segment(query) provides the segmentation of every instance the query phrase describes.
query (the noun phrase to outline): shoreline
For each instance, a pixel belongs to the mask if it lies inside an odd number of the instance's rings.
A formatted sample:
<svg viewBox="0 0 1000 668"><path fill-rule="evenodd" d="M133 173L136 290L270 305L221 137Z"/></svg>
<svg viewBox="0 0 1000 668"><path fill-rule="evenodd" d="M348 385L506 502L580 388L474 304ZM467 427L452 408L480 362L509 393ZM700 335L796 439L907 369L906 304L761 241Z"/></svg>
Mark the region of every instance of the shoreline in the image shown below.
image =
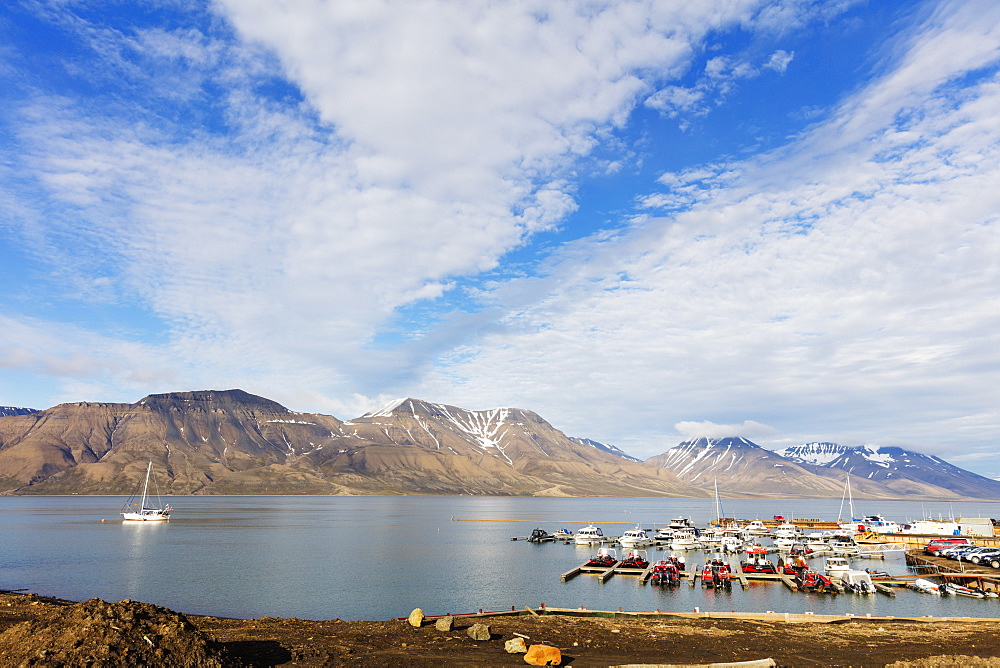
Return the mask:
<svg viewBox="0 0 1000 668"><path fill-rule="evenodd" d="M914 618L764 613L598 611L542 608L451 615L451 628L443 631L434 624L449 615L426 617L417 628L403 619L376 621L310 620L268 617L241 619L179 613L130 600L109 604L96 601L75 602L28 593L0 591L0 662L23 650L26 637L42 638L85 609L89 611L85 627L76 621L74 644L66 650L49 640L44 650L51 657L71 660L71 651L111 652L100 660L105 665L135 665L137 654L168 642L200 641L221 658L217 663L186 660L188 665L301 666L387 666L524 665L523 655L506 653L505 642L518 637L559 648L565 665L596 666L643 664L703 665L720 662L773 660L779 666L884 666L903 660L909 666L998 665L1000 620L977 618ZM157 636L148 627L132 630L129 625L152 615L160 626L172 618L184 630L170 638ZM473 640L466 631L475 623L489 625L489 640ZM169 662L170 653L157 660L161 666L183 665ZM942 657L963 657L943 663ZM24 633L31 624L32 636Z"/></svg>

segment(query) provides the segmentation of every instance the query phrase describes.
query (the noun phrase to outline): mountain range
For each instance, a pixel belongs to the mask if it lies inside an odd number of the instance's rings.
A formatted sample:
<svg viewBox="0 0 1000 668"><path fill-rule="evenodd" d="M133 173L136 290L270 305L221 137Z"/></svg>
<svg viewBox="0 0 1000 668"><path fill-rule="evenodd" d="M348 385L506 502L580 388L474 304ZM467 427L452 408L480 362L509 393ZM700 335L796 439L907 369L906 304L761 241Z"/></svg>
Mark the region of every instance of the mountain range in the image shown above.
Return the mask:
<svg viewBox="0 0 1000 668"><path fill-rule="evenodd" d="M406 398L346 422L329 415L294 412L274 401L238 390L152 394L134 403L67 403L44 410L14 409L0 416L0 494L124 494L130 492L152 460L160 492L175 494L397 494L667 497L708 497L716 487L726 496L821 498L839 498L849 477L855 497L953 499L966 497L1000 499L1000 484L931 457L894 448L811 443L773 453L743 438L693 439L642 462L617 448L585 438L568 437L531 410L509 408L478 411Z"/></svg>

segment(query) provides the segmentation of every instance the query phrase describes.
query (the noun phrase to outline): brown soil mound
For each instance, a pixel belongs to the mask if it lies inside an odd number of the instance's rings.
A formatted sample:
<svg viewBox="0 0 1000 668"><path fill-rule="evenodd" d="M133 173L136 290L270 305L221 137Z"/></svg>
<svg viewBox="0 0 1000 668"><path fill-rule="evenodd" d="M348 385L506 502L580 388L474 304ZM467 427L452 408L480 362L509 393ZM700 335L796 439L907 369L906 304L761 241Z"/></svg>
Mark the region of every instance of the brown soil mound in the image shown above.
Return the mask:
<svg viewBox="0 0 1000 668"><path fill-rule="evenodd" d="M201 666L207 668L222 667L224 663L221 647L192 625L184 615L153 605L127 600L116 603L107 603L99 599L92 599L13 626L0 635L0 666L130 666L145 665L167 667Z"/></svg>

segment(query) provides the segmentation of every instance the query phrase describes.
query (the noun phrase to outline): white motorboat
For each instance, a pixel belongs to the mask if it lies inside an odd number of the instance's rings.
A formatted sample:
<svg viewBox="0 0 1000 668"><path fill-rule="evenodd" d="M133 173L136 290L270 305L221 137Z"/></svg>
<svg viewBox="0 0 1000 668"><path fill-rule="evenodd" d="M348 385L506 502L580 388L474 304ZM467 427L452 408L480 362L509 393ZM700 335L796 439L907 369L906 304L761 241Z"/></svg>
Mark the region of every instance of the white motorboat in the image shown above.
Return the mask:
<svg viewBox="0 0 1000 668"><path fill-rule="evenodd" d="M690 519L682 516L672 519L668 525L669 530L676 530L688 528L692 528L694 526L691 522Z"/></svg>
<svg viewBox="0 0 1000 668"><path fill-rule="evenodd" d="M858 570L839 571L839 576L845 589L860 594L872 594L877 593L869 572Z"/></svg>
<svg viewBox="0 0 1000 668"><path fill-rule="evenodd" d="M773 545L780 551L787 551L793 549L791 548L800 542L796 538L789 536L782 536L773 538Z"/></svg>
<svg viewBox="0 0 1000 668"><path fill-rule="evenodd" d="M697 538L700 543L707 548L713 548L720 545L722 540L723 532L721 529L706 529L701 531Z"/></svg>
<svg viewBox="0 0 1000 668"><path fill-rule="evenodd" d="M173 509L168 505L164 506L160 499L158 489L156 493L157 501L156 507L151 505L151 498L148 492L151 475L152 461L149 461L144 482L138 483L135 489L122 508L121 513L125 521L167 521ZM137 493L141 484L142 490L141 496ZM135 502L139 496L139 503Z"/></svg>
<svg viewBox="0 0 1000 668"><path fill-rule="evenodd" d="M669 543L673 539L673 535L675 530L668 527L661 528L656 531L653 537L654 542L659 543Z"/></svg>
<svg viewBox="0 0 1000 668"><path fill-rule="evenodd" d="M698 540L695 529L676 530L670 543L670 550L682 550L703 549L703 544Z"/></svg>
<svg viewBox="0 0 1000 668"><path fill-rule="evenodd" d="M798 527L791 523L786 522L779 525L773 530L772 535L781 538L785 537L798 539L802 535Z"/></svg>
<svg viewBox="0 0 1000 668"><path fill-rule="evenodd" d="M947 582L943 585L944 593L975 598L985 598L986 594L983 592L976 589L972 589L952 582Z"/></svg>
<svg viewBox="0 0 1000 668"><path fill-rule="evenodd" d="M829 575L835 575L852 570L846 557L841 557L833 556L826 559L825 572Z"/></svg>
<svg viewBox="0 0 1000 668"><path fill-rule="evenodd" d="M910 584L910 588L922 593L926 593L936 595L941 595L942 591L940 586L928 580L922 578L918 578Z"/></svg>
<svg viewBox="0 0 1000 668"><path fill-rule="evenodd" d="M762 520L751 520L745 528L746 531L754 535L764 535L769 533L769 530Z"/></svg>
<svg viewBox="0 0 1000 668"><path fill-rule="evenodd" d="M830 541L829 548L834 554L841 555L856 555L860 554L860 550L857 544L851 539L835 539Z"/></svg>
<svg viewBox="0 0 1000 668"><path fill-rule="evenodd" d="M625 548L630 548L644 547L654 544L653 539L649 537L645 530L637 526L635 529L627 530L618 538L618 542Z"/></svg>
<svg viewBox="0 0 1000 668"><path fill-rule="evenodd" d="M580 529L574 536L575 543L584 545L605 543L613 540L603 534L602 530L598 527L594 525L589 525Z"/></svg>
<svg viewBox="0 0 1000 668"><path fill-rule="evenodd" d="M746 544L746 542L739 537L734 535L722 535L718 548L721 551L725 553L738 553L742 551Z"/></svg>

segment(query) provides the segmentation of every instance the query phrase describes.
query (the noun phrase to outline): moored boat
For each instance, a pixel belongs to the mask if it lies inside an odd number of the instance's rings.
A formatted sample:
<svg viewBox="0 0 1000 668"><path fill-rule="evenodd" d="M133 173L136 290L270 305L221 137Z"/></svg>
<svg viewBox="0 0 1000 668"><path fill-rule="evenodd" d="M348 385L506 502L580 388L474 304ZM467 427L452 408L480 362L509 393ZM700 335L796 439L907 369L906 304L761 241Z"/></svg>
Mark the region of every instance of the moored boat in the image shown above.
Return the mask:
<svg viewBox="0 0 1000 668"><path fill-rule="evenodd" d="M540 528L535 528L527 539L528 542L540 543L553 541L555 540L555 536L549 534L544 530Z"/></svg>
<svg viewBox="0 0 1000 668"><path fill-rule="evenodd" d="M646 556L646 552L641 550L631 549L625 556L619 565L622 568L626 568L645 569L649 566L649 562Z"/></svg>
<svg viewBox="0 0 1000 668"><path fill-rule="evenodd" d="M872 594L877 593L869 572L858 570L846 570L838 573L841 582L846 591L848 591L859 594Z"/></svg>
<svg viewBox="0 0 1000 668"><path fill-rule="evenodd" d="M149 461L144 482L138 483L136 488L126 502L121 511L124 521L167 521L173 509L168 505L164 506L160 500L158 491L156 492L157 500L157 506L151 506L151 498L148 493L149 484L151 477L152 461ZM140 484L143 487L139 503L135 502Z"/></svg>
<svg viewBox="0 0 1000 668"><path fill-rule="evenodd" d="M702 582L703 586L719 589L731 589L731 571L728 563L720 559L712 559L705 564L702 570Z"/></svg>
<svg viewBox="0 0 1000 668"><path fill-rule="evenodd" d="M650 583L654 585L677 585L680 581L680 571L675 563L669 560L660 560L653 567L650 577Z"/></svg>
<svg viewBox="0 0 1000 668"><path fill-rule="evenodd" d="M838 574L852 570L848 562L847 558L843 557L832 556L827 558L826 561L824 570L828 575L840 577Z"/></svg>
<svg viewBox="0 0 1000 668"><path fill-rule="evenodd" d="M594 525L589 525L582 528L574 535L575 544L595 544L611 542L611 538L605 536L600 528Z"/></svg>
<svg viewBox="0 0 1000 668"><path fill-rule="evenodd" d="M645 530L637 526L635 529L627 530L618 538L618 542L625 548L647 547L655 542L648 535Z"/></svg>
<svg viewBox="0 0 1000 668"><path fill-rule="evenodd" d="M587 562L586 566L591 567L604 567L609 568L613 566L618 562L616 549L601 547L598 551L599 552Z"/></svg>
<svg viewBox="0 0 1000 668"><path fill-rule="evenodd" d="M936 595L940 595L943 593L940 586L930 581L923 578L917 578L908 586L918 592Z"/></svg>
<svg viewBox="0 0 1000 668"><path fill-rule="evenodd" d="M761 546L756 544L747 549L747 559L741 562L741 568L746 573L774 574L778 573L776 565L767 558L767 550Z"/></svg>
<svg viewBox="0 0 1000 668"><path fill-rule="evenodd" d="M670 549L679 551L697 549L701 549L704 545L697 539L697 530L692 528L690 529L683 529L675 531L670 543Z"/></svg>

